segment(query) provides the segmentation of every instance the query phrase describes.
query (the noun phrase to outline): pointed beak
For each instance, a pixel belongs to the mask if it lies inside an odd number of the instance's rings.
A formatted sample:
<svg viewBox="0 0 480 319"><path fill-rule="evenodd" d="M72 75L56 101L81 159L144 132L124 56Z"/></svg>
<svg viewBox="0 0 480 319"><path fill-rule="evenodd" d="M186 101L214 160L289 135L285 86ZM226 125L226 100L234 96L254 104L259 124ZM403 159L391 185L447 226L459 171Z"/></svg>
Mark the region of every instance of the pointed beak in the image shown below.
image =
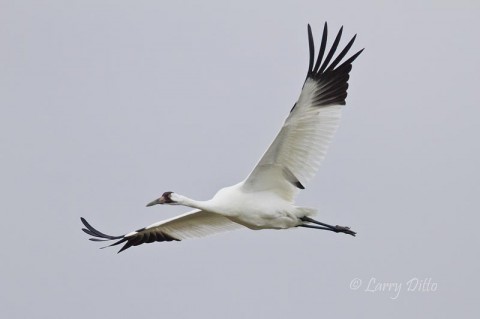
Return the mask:
<svg viewBox="0 0 480 319"><path fill-rule="evenodd" d="M153 201L147 204L146 207L154 206L155 205L160 204L164 204L165 202L164 198L163 197L159 197L161 198L156 199Z"/></svg>

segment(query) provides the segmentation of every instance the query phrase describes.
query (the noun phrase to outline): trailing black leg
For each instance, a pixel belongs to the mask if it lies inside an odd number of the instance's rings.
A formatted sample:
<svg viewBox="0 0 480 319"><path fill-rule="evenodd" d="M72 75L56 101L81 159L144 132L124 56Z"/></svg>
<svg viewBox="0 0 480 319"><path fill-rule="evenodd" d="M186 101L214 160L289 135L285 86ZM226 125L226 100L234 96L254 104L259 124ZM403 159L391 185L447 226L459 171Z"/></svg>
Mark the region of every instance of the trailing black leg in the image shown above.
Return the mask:
<svg viewBox="0 0 480 319"><path fill-rule="evenodd" d="M322 226L315 226L306 224L298 225L302 227L303 227L319 229L328 230L338 233L343 233L348 234L354 236L357 234L348 227L336 225L335 226L320 222L308 217L305 216L299 219L303 221L304 222L317 224Z"/></svg>
<svg viewBox="0 0 480 319"><path fill-rule="evenodd" d="M306 224L300 224L302 225L298 225L298 227L302 227L309 228L319 229L331 231L335 231L333 229L326 227L321 226L317 226Z"/></svg>

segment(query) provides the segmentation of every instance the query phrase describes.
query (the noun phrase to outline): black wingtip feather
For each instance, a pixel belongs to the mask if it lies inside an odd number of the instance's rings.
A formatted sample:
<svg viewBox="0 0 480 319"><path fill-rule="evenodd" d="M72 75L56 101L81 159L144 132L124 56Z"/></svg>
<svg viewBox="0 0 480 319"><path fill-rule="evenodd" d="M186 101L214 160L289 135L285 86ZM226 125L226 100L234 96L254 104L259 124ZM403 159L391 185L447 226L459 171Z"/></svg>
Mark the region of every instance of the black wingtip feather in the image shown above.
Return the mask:
<svg viewBox="0 0 480 319"><path fill-rule="evenodd" d="M133 245L129 240L117 253L118 254L125 250L129 248Z"/></svg>
<svg viewBox="0 0 480 319"><path fill-rule="evenodd" d="M309 51L309 65L308 70L312 70L314 59L314 53L315 49L314 48L314 44L312 32L310 25L308 23L307 31L308 29L308 33Z"/></svg>
<svg viewBox="0 0 480 319"><path fill-rule="evenodd" d="M115 236L107 235L99 231L92 226L82 217L81 216L81 220L82 222L87 229L83 229L82 230L88 234L96 237L108 239L119 239L123 237L124 236ZM88 229L89 232L87 232L87 230Z"/></svg>
<svg viewBox="0 0 480 319"><path fill-rule="evenodd" d="M81 221L86 228L82 228L82 231L89 235L95 238L89 238L90 241L99 242L109 241L114 240L118 240L111 244L100 248L102 249L105 248L119 245L125 243L118 252L119 253L133 246L137 246L146 243L170 241L180 241L180 240L159 229L153 229L141 228L136 231L131 235L127 237L125 235L119 236L113 236L107 235L97 230L92 226L81 216Z"/></svg>
<svg viewBox="0 0 480 319"><path fill-rule="evenodd" d="M313 69L314 70L309 69L309 74L311 73L315 74L317 73L322 61L326 46L327 39L328 33L328 29L327 22L325 22L323 31L321 44L318 56L317 55L317 60Z"/></svg>
<svg viewBox="0 0 480 319"><path fill-rule="evenodd" d="M322 61L328 36L328 27L327 22L325 22L322 36L320 49L316 61L314 58L314 44L313 37L310 25L308 25L309 49L310 49L309 62L307 77L318 78L324 74L335 70L336 67L349 51L355 41L357 35L356 33L332 63L330 63L337 49L343 33L343 26L341 26L327 55L324 61ZM351 63L365 50L363 48L341 64L340 66ZM315 66L313 66L314 62L315 62Z"/></svg>
<svg viewBox="0 0 480 319"><path fill-rule="evenodd" d="M339 30L333 44L329 51L325 60L320 68L319 73L323 73L325 69L326 69L332 58L335 53L336 50L340 41L342 33L343 33L343 25Z"/></svg>
<svg viewBox="0 0 480 319"><path fill-rule="evenodd" d="M89 238L90 241L101 242L110 241L107 239L103 239L93 238Z"/></svg>
<svg viewBox="0 0 480 319"><path fill-rule="evenodd" d="M354 36L348 43L345 47L333 62L328 67L325 72L332 71L345 56L346 55L353 44L356 38L356 35L354 35Z"/></svg>
<svg viewBox="0 0 480 319"><path fill-rule="evenodd" d="M351 64L364 50L366 48L364 48L360 50L348 59L343 63L341 64L344 65Z"/></svg>
<svg viewBox="0 0 480 319"><path fill-rule="evenodd" d="M352 38L334 59L335 54L340 42L343 31L343 25L339 30L334 40L332 45L323 61L323 56L326 51L327 34L328 34L327 24L325 21L323 36L322 36L320 48L316 61L312 61L314 44L309 44L310 50L310 59L309 68L307 74L307 80L310 79L320 83L314 99L316 107L324 106L336 104L344 105L348 87L347 83L349 79L349 73L352 67L352 63L363 51L363 49L357 52L343 62L342 61L348 53L356 39L356 33ZM309 26L309 43L313 41L310 28ZM310 67L315 64L313 68Z"/></svg>

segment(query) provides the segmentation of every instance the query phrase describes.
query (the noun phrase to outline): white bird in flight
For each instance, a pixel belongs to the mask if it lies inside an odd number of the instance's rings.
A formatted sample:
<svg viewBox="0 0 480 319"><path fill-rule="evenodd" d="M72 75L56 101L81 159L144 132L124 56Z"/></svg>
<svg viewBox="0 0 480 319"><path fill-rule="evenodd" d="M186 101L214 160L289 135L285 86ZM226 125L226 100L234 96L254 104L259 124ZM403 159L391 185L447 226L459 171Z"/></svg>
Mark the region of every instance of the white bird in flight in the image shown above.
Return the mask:
<svg viewBox="0 0 480 319"><path fill-rule="evenodd" d="M286 229L294 227L304 227L325 230L352 235L357 234L348 227L330 225L310 218L318 212L314 209L294 205L294 200L298 193L313 177L317 171L338 126L343 105L347 96L348 81L353 62L363 50L359 51L340 64L354 42L356 34L331 63L341 38L343 27L339 31L325 58L327 38L327 23L325 23L319 52L316 61L313 36L308 24L309 58L308 72L299 98L291 110L280 131L257 165L246 179L238 184L220 189L212 199L204 201L195 200L173 192L166 192L159 198L149 203L146 207L160 204L181 205L190 207L194 210L173 218L161 221L121 236L109 236L95 229L84 218L80 218L85 227L83 231L92 236L91 241L117 240L106 248L124 243L119 252L131 247L146 243L169 241L179 241L184 239L204 236L245 227L253 230L268 229Z"/></svg>

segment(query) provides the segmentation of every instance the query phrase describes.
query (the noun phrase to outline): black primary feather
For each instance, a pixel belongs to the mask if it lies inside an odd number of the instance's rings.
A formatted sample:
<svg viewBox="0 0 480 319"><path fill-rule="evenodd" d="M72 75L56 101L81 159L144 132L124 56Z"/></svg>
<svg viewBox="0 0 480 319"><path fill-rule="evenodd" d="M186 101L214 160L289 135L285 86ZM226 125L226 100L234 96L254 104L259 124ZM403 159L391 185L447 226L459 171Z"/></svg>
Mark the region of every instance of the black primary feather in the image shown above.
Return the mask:
<svg viewBox="0 0 480 319"><path fill-rule="evenodd" d="M315 60L315 53L313 36L310 25L308 25L309 61L309 66L306 80L311 79L316 81L319 87L314 98L314 107L321 107L335 104L344 105L347 94L349 75L352 63L363 51L363 49L357 52L341 64L342 59L347 55L356 38L356 34L352 38L338 55L333 59L336 51L339 45L343 31L343 25L339 30L330 49L324 61L322 61L325 53L328 35L328 26L325 22L320 47L316 61ZM295 110L295 104L291 111Z"/></svg>
<svg viewBox="0 0 480 319"><path fill-rule="evenodd" d="M312 73L317 73L320 66L321 62L322 61L326 46L328 29L327 23L325 21L322 37L321 45L315 66L313 70L310 68L309 67L309 71L311 70L314 72ZM314 51L311 56L312 60L313 59Z"/></svg>
<svg viewBox="0 0 480 319"><path fill-rule="evenodd" d="M87 229L83 228L82 230L86 233L92 236L111 240L123 238L123 236L113 236L107 235L99 231L94 228L82 217L81 216L81 220L83 224L87 227Z"/></svg>
<svg viewBox="0 0 480 319"><path fill-rule="evenodd" d="M115 240L119 240L107 246L101 247L102 248L110 247L125 243L123 247L117 252L119 253L133 246L136 246L147 243L159 242L168 241L178 241L180 240L158 229L150 229L142 228L135 231L136 234L126 237L125 235L119 236L113 236L105 234L99 231L92 226L82 217L81 218L82 222L86 228L82 228L83 231L89 235L96 238L89 238L89 240L97 242L101 242Z"/></svg>

